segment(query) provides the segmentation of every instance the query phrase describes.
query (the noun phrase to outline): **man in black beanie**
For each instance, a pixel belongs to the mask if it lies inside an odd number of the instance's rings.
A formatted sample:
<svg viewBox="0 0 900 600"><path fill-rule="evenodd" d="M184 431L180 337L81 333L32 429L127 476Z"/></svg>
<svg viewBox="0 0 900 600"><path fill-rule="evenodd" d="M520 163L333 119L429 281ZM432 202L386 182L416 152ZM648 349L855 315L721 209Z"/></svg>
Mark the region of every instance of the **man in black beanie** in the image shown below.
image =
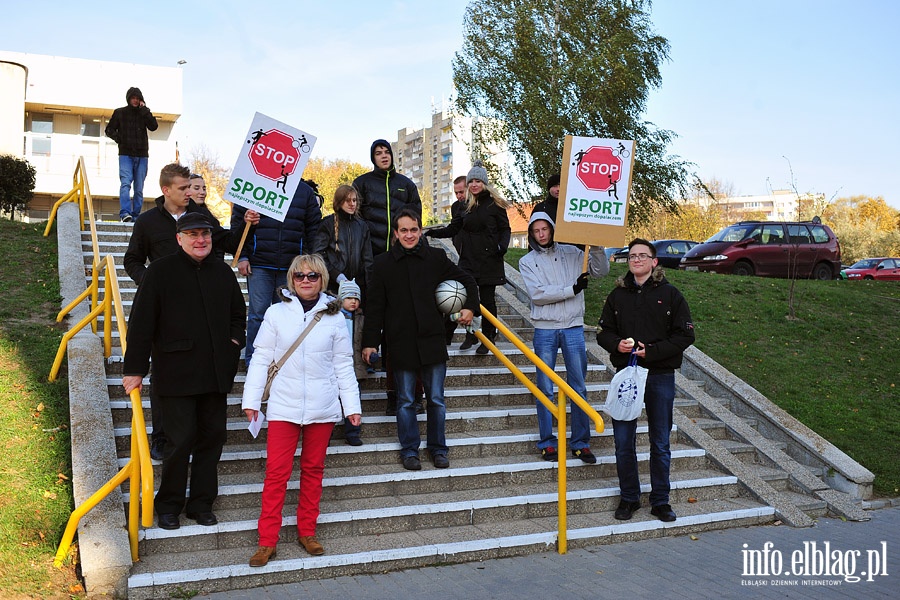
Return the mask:
<svg viewBox="0 0 900 600"><path fill-rule="evenodd" d="M560 186L560 174L557 173L550 176L547 181L547 187L548 193L546 198L542 201L536 204L532 210L532 214L540 212L545 213L555 220L558 220L558 209Z"/></svg>

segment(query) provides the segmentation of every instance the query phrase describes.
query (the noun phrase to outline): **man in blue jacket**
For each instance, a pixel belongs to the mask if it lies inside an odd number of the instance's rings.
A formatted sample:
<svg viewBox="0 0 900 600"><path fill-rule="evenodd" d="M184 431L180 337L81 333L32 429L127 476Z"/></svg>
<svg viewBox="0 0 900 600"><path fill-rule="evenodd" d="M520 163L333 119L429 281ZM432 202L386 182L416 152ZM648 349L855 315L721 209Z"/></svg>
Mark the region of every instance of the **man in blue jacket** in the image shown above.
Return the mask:
<svg viewBox="0 0 900 600"><path fill-rule="evenodd" d="M297 188L283 222L262 214L255 229L245 242L238 265L239 273L247 278L249 303L245 360L248 365L252 356L254 341L267 309L272 303L280 300L276 293L278 288L285 285L288 269L294 257L301 254L312 253L316 236L322 217L316 194L311 187L301 181ZM232 230L244 228L246 208L235 205L232 213L231 226Z"/></svg>

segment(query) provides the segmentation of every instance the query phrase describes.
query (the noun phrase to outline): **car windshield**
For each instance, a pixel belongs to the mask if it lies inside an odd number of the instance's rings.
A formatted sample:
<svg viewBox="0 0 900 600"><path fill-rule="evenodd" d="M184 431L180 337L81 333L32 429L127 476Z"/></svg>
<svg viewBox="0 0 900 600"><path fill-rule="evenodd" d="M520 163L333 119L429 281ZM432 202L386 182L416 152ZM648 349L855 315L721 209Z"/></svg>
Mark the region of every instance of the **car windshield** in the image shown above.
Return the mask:
<svg viewBox="0 0 900 600"><path fill-rule="evenodd" d="M877 259L863 259L853 264L850 268L855 269L867 269L874 268L878 264L879 260Z"/></svg>
<svg viewBox="0 0 900 600"><path fill-rule="evenodd" d="M708 243L711 242L737 242L749 237L750 233L757 225L753 224L740 224L727 227L723 229L705 241Z"/></svg>

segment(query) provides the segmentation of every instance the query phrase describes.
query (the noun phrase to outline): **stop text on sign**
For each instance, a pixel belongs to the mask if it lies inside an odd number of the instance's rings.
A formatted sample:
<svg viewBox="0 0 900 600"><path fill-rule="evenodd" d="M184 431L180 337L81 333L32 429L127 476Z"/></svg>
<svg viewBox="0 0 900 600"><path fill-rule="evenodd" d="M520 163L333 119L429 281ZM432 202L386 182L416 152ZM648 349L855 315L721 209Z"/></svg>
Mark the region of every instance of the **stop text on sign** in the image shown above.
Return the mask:
<svg viewBox="0 0 900 600"><path fill-rule="evenodd" d="M622 160L613 154L613 149L605 146L593 146L578 154L579 158L576 170L576 176L586 189L596 191L606 191L615 186L622 177Z"/></svg>

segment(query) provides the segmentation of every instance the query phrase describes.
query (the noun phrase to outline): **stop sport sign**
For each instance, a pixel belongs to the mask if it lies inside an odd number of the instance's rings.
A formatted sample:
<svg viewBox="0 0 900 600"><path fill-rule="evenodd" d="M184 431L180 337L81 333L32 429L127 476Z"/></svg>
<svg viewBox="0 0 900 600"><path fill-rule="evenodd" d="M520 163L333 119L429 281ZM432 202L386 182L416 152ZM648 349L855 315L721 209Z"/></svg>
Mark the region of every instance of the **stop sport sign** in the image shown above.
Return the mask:
<svg viewBox="0 0 900 600"><path fill-rule="evenodd" d="M622 173L622 162L620 158L613 155L613 149L609 147L593 146L583 153L576 169L576 175L586 188L595 191L606 191L621 179Z"/></svg>
<svg viewBox="0 0 900 600"><path fill-rule="evenodd" d="M277 129L271 129L259 137L251 146L249 153L249 159L256 173L271 180L279 180L288 175L293 174L299 162L300 152L298 148L294 146L294 137Z"/></svg>

